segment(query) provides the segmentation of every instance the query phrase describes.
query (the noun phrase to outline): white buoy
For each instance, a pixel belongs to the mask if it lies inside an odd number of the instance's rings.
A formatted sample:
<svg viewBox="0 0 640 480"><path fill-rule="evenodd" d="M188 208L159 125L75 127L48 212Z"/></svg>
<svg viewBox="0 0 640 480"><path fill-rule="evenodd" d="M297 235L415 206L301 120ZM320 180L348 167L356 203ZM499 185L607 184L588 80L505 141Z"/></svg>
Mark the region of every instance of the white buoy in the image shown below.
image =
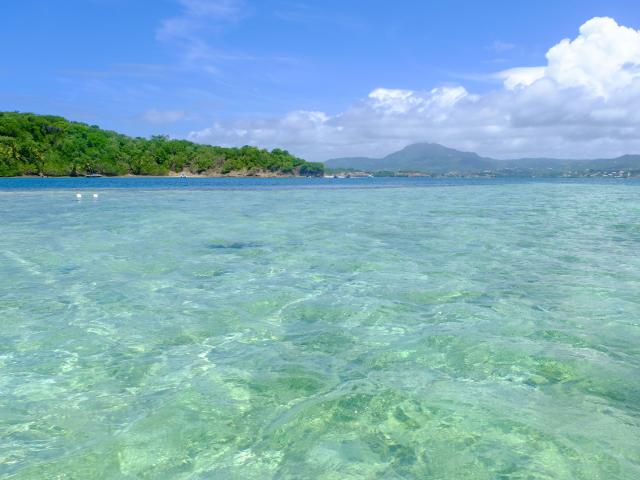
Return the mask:
<svg viewBox="0 0 640 480"><path fill-rule="evenodd" d="M94 193L93 196L94 200L96 198L98 198L98 194L96 193Z"/></svg>
<svg viewBox="0 0 640 480"><path fill-rule="evenodd" d="M76 197L77 199L81 199L82 198L82 194L78 193L77 192Z"/></svg>

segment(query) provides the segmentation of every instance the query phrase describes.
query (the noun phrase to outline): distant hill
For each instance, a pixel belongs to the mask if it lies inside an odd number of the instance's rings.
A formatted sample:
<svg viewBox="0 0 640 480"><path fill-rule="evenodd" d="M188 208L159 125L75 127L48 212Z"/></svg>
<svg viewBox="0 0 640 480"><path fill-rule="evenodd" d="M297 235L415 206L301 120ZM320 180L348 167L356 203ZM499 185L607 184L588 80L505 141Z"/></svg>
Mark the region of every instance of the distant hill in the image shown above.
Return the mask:
<svg viewBox="0 0 640 480"><path fill-rule="evenodd" d="M349 157L326 160L325 165L332 169L352 169L373 172L387 171L392 172L418 172L438 175L449 174L475 174L485 172L521 175L558 175L572 173L625 171L640 175L640 155L627 155L610 159L577 160L546 158L526 158L507 160L499 160L480 156L475 153L456 150L442 145L431 143L416 143L381 158Z"/></svg>
<svg viewBox="0 0 640 480"><path fill-rule="evenodd" d="M466 172L481 171L492 167L492 160L481 157L475 153L460 151L433 143L419 143L410 145L399 151L381 158L374 158L360 157L332 159L325 162L326 166L332 168L349 168L367 171L404 171L438 173L444 173L452 171L462 171Z"/></svg>
<svg viewBox="0 0 640 480"><path fill-rule="evenodd" d="M183 172L206 175L258 176L298 175L311 176L321 176L325 167L320 163L310 163L281 149L266 150L251 146L228 148L197 144L189 141L171 139L165 136L154 136L150 138L135 138L81 123L69 121L61 117L12 112L0 112L0 176L42 175L49 176L79 176L91 174L112 175L165 175Z"/></svg>

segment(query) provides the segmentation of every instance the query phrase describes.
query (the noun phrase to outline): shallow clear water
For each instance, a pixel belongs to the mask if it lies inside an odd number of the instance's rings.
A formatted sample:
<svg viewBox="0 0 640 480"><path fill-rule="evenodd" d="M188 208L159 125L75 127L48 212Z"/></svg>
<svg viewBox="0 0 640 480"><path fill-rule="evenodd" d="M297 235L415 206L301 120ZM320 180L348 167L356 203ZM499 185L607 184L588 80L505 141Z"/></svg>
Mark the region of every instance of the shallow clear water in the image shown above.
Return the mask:
<svg viewBox="0 0 640 480"><path fill-rule="evenodd" d="M0 190L0 478L121 479L414 478L427 479L640 479L640 185L627 182L453 182L454 187L420 181L429 188L305 189L249 189L239 181L239 190L153 190L130 188L103 190L95 201L82 183L84 198L76 202L74 189Z"/></svg>

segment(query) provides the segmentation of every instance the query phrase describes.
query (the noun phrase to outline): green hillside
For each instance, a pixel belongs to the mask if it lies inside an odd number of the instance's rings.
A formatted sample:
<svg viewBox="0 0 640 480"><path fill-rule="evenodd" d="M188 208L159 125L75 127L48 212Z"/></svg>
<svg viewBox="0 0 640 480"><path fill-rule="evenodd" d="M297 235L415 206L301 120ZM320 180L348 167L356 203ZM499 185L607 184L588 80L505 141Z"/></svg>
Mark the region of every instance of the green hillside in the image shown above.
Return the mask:
<svg viewBox="0 0 640 480"><path fill-rule="evenodd" d="M135 138L81 123L69 121L61 117L12 112L0 112L0 176L44 175L49 176L74 176L90 174L99 174L111 176L131 174L140 175L166 175L172 172L186 171L195 174L220 175L290 175L317 176L323 174L324 166L320 163L307 162L290 154L287 150L276 149L269 151L250 146L238 148L226 148L198 144L184 140L172 140L165 136L154 136L149 139Z"/></svg>

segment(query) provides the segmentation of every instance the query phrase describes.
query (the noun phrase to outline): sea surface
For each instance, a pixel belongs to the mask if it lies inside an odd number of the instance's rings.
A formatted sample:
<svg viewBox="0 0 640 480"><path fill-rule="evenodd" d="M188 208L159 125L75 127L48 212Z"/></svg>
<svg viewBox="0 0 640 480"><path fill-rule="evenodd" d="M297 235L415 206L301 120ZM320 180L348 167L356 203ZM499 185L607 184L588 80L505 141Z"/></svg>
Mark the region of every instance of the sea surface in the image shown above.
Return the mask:
<svg viewBox="0 0 640 480"><path fill-rule="evenodd" d="M0 179L0 479L567 479L640 479L640 182L630 180L394 179Z"/></svg>

